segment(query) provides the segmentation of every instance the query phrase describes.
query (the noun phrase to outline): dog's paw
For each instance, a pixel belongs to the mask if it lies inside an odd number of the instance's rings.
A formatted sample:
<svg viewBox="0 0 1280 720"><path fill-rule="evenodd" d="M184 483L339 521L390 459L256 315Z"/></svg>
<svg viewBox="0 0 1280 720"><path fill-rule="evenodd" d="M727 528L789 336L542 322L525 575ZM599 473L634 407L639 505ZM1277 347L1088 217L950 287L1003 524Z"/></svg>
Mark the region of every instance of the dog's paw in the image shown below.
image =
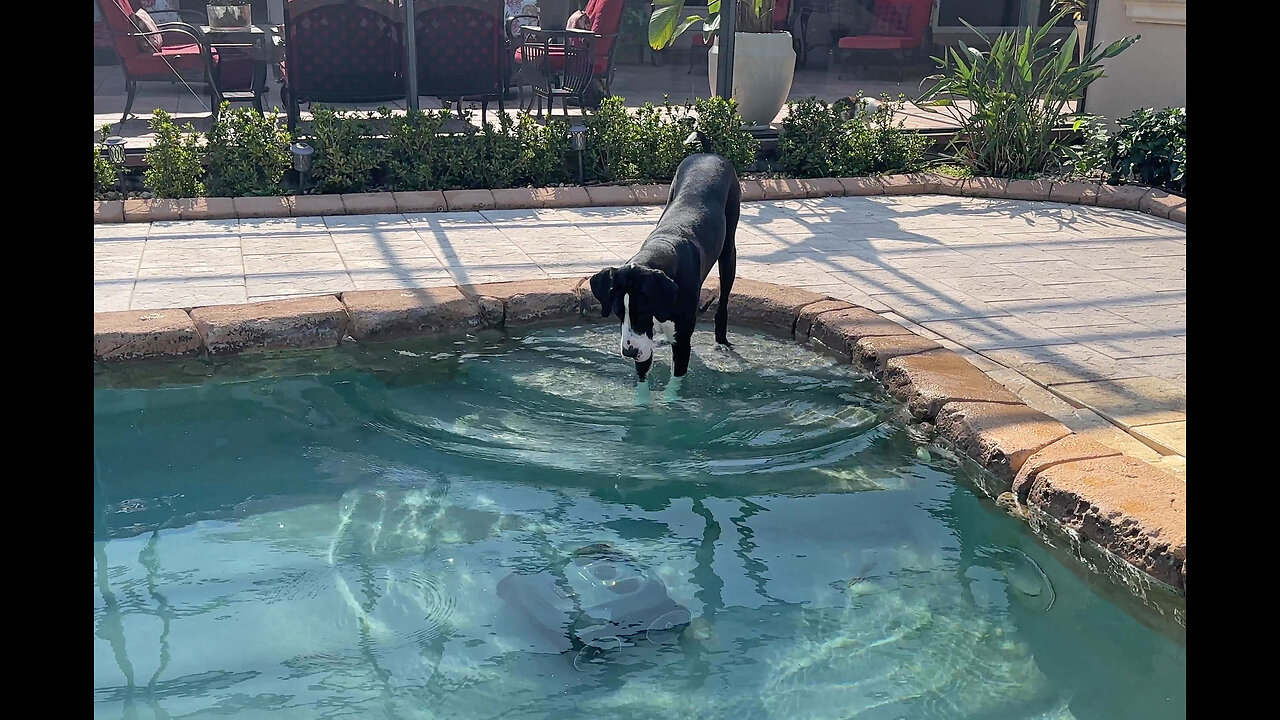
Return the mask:
<svg viewBox="0 0 1280 720"><path fill-rule="evenodd" d="M664 390L664 399L668 401L674 401L680 399L680 391L683 384L684 377L673 377Z"/></svg>
<svg viewBox="0 0 1280 720"><path fill-rule="evenodd" d="M635 390L635 406L646 406L650 404L651 397L650 387L648 381L638 381Z"/></svg>

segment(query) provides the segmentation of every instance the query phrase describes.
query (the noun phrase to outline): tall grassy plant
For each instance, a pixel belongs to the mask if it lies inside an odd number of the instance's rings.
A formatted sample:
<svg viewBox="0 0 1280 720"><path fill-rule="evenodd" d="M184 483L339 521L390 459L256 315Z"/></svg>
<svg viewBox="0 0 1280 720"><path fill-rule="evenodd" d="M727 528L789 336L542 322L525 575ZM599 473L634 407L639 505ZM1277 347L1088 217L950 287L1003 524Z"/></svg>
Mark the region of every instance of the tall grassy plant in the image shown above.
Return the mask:
<svg viewBox="0 0 1280 720"><path fill-rule="evenodd" d="M153 143L146 153L145 158L148 168L144 173L144 183L158 198L183 198L203 196L206 191L202 179L205 174L203 163L205 153L200 141L200 137L191 123L178 127L166 111L155 109L150 124L154 137Z"/></svg>
<svg viewBox="0 0 1280 720"><path fill-rule="evenodd" d="M1086 49L1082 61L1076 63L1077 32L1073 29L1065 40L1046 41L1051 28L1067 14L1061 10L1040 27L999 35L993 40L966 22L966 26L989 47L985 52L961 43L943 58L933 58L944 71L929 78L936 82L918 98L920 104L943 99L953 100L940 111L926 104L922 107L931 112L947 112L961 129L952 143L958 160L975 174L1002 177L1026 177L1057 169L1060 155L1056 130L1063 122L1063 112L1069 102L1078 99L1092 82L1103 76L1103 61L1117 56L1141 37L1125 37L1106 46ZM969 102L968 112L953 101L960 99Z"/></svg>

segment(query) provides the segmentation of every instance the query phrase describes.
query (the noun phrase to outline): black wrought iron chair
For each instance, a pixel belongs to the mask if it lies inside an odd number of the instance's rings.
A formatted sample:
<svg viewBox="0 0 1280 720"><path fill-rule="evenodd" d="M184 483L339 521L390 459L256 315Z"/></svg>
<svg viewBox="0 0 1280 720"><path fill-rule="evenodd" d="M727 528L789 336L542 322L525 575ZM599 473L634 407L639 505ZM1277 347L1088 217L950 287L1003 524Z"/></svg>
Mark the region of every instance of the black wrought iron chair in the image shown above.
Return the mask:
<svg viewBox="0 0 1280 720"><path fill-rule="evenodd" d="M590 31L546 31L530 26L525 28L525 39L520 50L524 76L530 83L533 91L531 101L537 103L537 116L541 119L543 99L547 101L548 115L553 115L556 97L562 100L565 116L568 117L569 98L575 99L579 107L586 107L586 93L592 86L595 78L590 47L585 44L576 44L573 37L563 44L554 42L556 38L577 33L591 37Z"/></svg>
<svg viewBox="0 0 1280 720"><path fill-rule="evenodd" d="M287 0L285 4L285 39L286 55L281 92L288 109L288 126L291 131L297 127L302 103L319 102L355 103L388 101L405 97L406 83L403 31L403 9L396 0Z"/></svg>
<svg viewBox="0 0 1280 720"><path fill-rule="evenodd" d="M436 96L446 101L457 101L460 107L464 100L481 101L481 120L485 120L489 103L496 100L500 112L505 110L504 97L506 92L509 60L506 36L505 8L502 0L419 0L415 6L415 39L419 94Z"/></svg>

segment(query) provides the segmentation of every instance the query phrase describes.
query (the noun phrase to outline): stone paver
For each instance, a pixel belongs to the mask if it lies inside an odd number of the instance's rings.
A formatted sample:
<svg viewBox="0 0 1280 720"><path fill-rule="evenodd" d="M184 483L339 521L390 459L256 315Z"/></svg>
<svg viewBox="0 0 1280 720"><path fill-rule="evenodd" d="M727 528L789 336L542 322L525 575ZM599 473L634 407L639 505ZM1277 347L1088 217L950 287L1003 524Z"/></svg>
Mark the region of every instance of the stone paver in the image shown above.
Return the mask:
<svg viewBox="0 0 1280 720"><path fill-rule="evenodd" d="M1136 458L1160 464L1185 480L1186 296L1186 226L1123 209L1008 199L896 194L921 178L896 177L877 183L887 193L852 197L814 197L744 203L738 233L738 277L784 284L866 307L959 354L1035 408L1089 438ZM397 211L371 215L302 215L293 200L254 199L263 209L261 219L172 220L94 226L94 312L205 306L369 290L389 292L547 278L580 278L631 256L662 212L661 206L557 207L493 210L486 192L449 198L465 211L436 212L444 194L398 198ZM666 196L665 185L635 191Z"/></svg>

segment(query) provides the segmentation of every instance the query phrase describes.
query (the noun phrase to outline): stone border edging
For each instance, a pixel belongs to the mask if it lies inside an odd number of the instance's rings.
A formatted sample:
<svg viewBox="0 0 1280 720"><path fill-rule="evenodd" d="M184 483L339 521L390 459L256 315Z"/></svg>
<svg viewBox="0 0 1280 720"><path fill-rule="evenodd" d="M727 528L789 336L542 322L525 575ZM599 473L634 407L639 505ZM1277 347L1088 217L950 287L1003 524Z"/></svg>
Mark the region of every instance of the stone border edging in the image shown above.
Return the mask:
<svg viewBox="0 0 1280 720"><path fill-rule="evenodd" d="M94 224L178 220L289 217L546 208L592 207L665 204L669 193L669 184L618 186L569 186L565 187L366 193L292 196L94 201ZM749 201L851 196L929 194L1048 201L1131 210L1186 224L1186 199L1158 189L1133 185L1114 186L1082 182L1057 182L1046 180L1009 180L998 178L955 178L929 173L869 177L741 180L742 200Z"/></svg>
<svg viewBox="0 0 1280 720"><path fill-rule="evenodd" d="M1026 519L1031 511L1054 519L1062 528L1078 533L1135 568L1186 595L1186 485L1181 480L1072 432L1067 426L1033 409L964 358L863 307L809 291L740 278L733 284L733 323L763 329L818 346L873 373L919 422L933 422L941 435L993 474L998 484L997 505ZM254 351L335 347L345 340L368 341L455 334L485 328L510 328L601 319L584 277L398 290L348 291L341 294L189 309L102 312L94 315L94 362L228 355ZM713 279L702 289L700 312L713 312L719 296Z"/></svg>

